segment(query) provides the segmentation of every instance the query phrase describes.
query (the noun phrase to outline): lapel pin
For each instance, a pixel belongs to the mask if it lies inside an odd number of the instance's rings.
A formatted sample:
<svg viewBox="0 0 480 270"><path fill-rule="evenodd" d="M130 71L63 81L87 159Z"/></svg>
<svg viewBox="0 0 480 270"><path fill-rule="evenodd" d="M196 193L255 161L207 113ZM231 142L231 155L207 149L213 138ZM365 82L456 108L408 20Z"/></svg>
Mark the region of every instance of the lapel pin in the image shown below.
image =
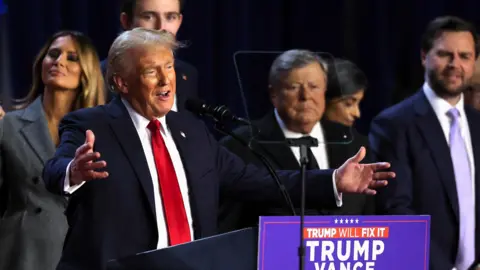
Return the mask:
<svg viewBox="0 0 480 270"><path fill-rule="evenodd" d="M186 138L186 136L184 132L180 132L180 135L185 138Z"/></svg>
<svg viewBox="0 0 480 270"><path fill-rule="evenodd" d="M187 76L184 74L182 74L182 76L183 80L187 80Z"/></svg>

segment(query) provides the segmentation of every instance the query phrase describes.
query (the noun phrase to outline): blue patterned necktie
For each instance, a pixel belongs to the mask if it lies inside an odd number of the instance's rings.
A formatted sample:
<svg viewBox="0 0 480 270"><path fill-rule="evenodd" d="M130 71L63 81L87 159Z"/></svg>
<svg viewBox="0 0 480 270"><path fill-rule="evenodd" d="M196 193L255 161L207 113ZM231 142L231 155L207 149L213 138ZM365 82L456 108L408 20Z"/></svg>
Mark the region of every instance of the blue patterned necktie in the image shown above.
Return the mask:
<svg viewBox="0 0 480 270"><path fill-rule="evenodd" d="M460 119L459 120L460 112L455 108L453 108L448 111L447 115L451 118L450 139L450 153L453 164L458 198L460 219L459 242L456 263L456 268L459 270L465 270L473 264L475 257L475 200L473 195L471 174L469 161L466 146L461 134Z"/></svg>

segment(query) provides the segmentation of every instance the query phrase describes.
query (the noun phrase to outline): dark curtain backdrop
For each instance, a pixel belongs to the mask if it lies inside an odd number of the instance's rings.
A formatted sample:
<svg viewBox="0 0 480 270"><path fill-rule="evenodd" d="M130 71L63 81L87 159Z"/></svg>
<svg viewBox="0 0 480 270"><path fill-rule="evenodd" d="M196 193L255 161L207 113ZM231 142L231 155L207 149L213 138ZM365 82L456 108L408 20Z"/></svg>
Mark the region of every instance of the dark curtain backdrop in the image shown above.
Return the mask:
<svg viewBox="0 0 480 270"><path fill-rule="evenodd" d="M285 50L295 48L329 52L335 56L347 58L358 64L368 76L370 83L362 108L362 118L357 127L365 133L372 117L385 108L413 93L422 85L423 72L420 62L420 39L427 22L439 15L457 15L480 26L480 0L404 0L400 1L368 0L187 0L183 24L178 36L180 40L189 42L189 47L179 52L179 58L191 63L197 67L200 77L199 90L202 97L210 103L228 105L236 114L245 115L233 62L233 54L240 50ZM31 80L31 65L36 54L49 35L61 29L72 29L84 32L92 38L102 59L106 57L110 44L120 31L118 19L121 1L107 0L81 0L76 1L56 0L9 0L8 13L2 16L1 37L8 47L1 56L2 91L10 91L13 98L20 99L27 93ZM252 117L258 117L270 107L265 98L265 89L258 89L258 98L248 94L249 105L258 100L259 105L249 109Z"/></svg>

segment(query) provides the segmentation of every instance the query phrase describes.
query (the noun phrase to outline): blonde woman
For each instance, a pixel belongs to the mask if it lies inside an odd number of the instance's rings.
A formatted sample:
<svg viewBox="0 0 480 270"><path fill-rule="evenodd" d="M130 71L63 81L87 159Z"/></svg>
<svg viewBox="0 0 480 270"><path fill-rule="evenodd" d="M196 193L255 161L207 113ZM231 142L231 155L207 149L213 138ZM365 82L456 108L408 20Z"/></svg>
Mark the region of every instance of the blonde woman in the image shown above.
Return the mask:
<svg viewBox="0 0 480 270"><path fill-rule="evenodd" d="M33 83L27 98L27 105L22 109L8 113L0 121L0 269L27 270L31 269L54 270L60 258L67 229L67 222L64 214L66 202L64 197L51 194L46 190L41 175L45 162L53 156L56 147L59 143L58 124L67 113L78 109L104 104L104 86L97 52L89 39L81 33L70 31L63 31L53 35L38 54L33 66Z"/></svg>

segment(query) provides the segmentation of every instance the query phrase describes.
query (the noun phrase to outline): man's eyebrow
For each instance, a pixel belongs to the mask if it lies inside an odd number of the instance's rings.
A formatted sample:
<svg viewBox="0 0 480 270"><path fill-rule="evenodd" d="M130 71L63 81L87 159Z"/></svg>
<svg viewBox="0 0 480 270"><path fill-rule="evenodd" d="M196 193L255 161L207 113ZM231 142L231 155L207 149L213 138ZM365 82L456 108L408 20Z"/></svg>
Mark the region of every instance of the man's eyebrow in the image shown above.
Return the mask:
<svg viewBox="0 0 480 270"><path fill-rule="evenodd" d="M144 63L144 67L147 68L152 68L158 66L168 65L172 65L174 64L174 60L169 60L162 63L158 63L153 61L145 61Z"/></svg>
<svg viewBox="0 0 480 270"><path fill-rule="evenodd" d="M470 56L474 54L473 52L467 51L460 51L459 54L466 55L466 56Z"/></svg>
<svg viewBox="0 0 480 270"><path fill-rule="evenodd" d="M158 14L154 11L148 10L146 10L139 13L141 15L154 15Z"/></svg>

